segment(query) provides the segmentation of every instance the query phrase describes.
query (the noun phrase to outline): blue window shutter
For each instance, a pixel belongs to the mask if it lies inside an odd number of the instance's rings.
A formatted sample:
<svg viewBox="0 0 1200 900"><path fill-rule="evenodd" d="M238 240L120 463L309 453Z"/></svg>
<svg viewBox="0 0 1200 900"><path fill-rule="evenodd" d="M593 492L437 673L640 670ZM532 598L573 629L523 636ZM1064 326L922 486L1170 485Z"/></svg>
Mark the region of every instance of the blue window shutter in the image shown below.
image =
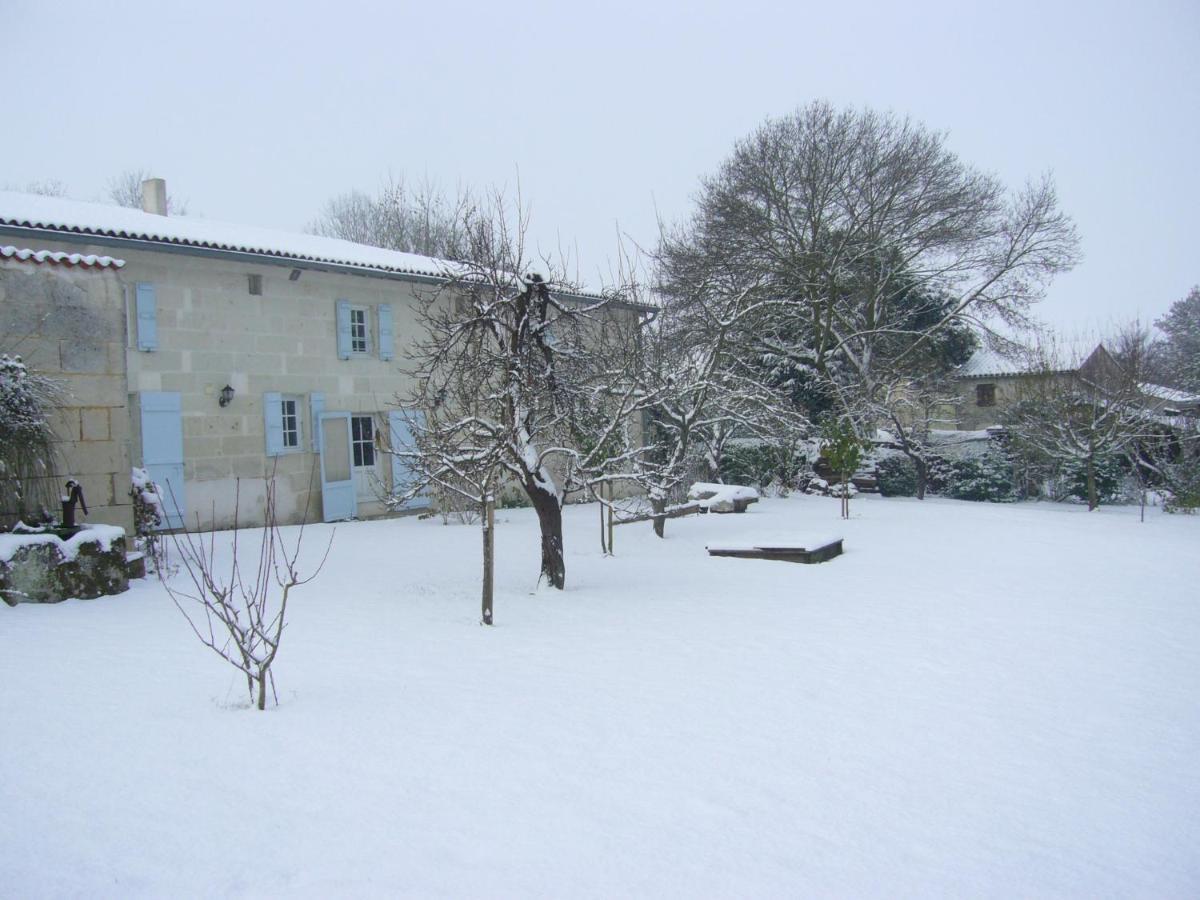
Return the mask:
<svg viewBox="0 0 1200 900"><path fill-rule="evenodd" d="M311 444L313 452L319 453L321 449L320 444L321 440L320 417L325 407L325 394L321 392L312 392L309 397L311 425Z"/></svg>
<svg viewBox="0 0 1200 900"><path fill-rule="evenodd" d="M397 410L388 411L389 433L389 447L394 452L390 455L391 465L392 489L393 495L401 493L406 479L407 465L395 452L403 448L410 440L408 427L401 412Z"/></svg>
<svg viewBox="0 0 1200 900"><path fill-rule="evenodd" d="M156 295L155 286L150 283L137 283L135 287L136 297L137 341L137 348L142 351L153 351L158 348L157 327Z"/></svg>
<svg viewBox="0 0 1200 900"><path fill-rule="evenodd" d="M266 456L277 456L283 452L282 394L268 392L263 395L263 406L266 437Z"/></svg>
<svg viewBox="0 0 1200 900"><path fill-rule="evenodd" d="M379 330L379 355L381 360L392 360L394 356L394 333L392 308L390 304L380 304L378 308Z"/></svg>
<svg viewBox="0 0 1200 900"><path fill-rule="evenodd" d="M348 300L340 299L336 301L336 329L338 358L345 360L350 359L352 346L351 339L350 304Z"/></svg>
<svg viewBox="0 0 1200 900"><path fill-rule="evenodd" d="M397 410L388 412L390 446L393 451L415 449L414 434L409 422L419 430L424 426L424 418L422 413L410 410L406 416L404 412ZM402 494L412 485L412 467L409 461L392 453L391 459L392 496ZM427 496L419 496L413 498L404 505L404 509L417 509L430 507L431 503Z"/></svg>
<svg viewBox="0 0 1200 900"><path fill-rule="evenodd" d="M185 496L183 436L180 393L174 392L142 392L139 399L141 423L142 464L154 482L159 486L166 521L159 524L163 528L179 528L183 526L186 511Z"/></svg>

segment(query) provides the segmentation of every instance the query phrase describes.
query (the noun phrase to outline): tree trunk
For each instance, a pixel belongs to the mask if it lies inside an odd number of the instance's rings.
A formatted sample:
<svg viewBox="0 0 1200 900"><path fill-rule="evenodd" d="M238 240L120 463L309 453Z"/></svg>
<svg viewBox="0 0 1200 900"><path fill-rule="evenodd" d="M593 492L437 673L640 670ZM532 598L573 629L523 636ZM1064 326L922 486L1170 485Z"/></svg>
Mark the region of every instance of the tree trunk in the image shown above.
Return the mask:
<svg viewBox="0 0 1200 900"><path fill-rule="evenodd" d="M916 476L916 499L923 500L926 492L928 479L928 464L923 460L913 459Z"/></svg>
<svg viewBox="0 0 1200 900"><path fill-rule="evenodd" d="M607 535L605 516L604 489L602 484L597 494L600 511L600 531L602 555L610 555L610 547Z"/></svg>
<svg viewBox="0 0 1200 900"><path fill-rule="evenodd" d="M526 491L538 515L541 534L542 562L541 572L551 586L557 589L563 589L565 585L565 563L563 553L562 514L557 497L538 487Z"/></svg>
<svg viewBox="0 0 1200 900"><path fill-rule="evenodd" d="M656 497L651 499L651 506L654 514L652 519L654 532L660 538L664 538L666 515L666 499L662 497Z"/></svg>
<svg viewBox="0 0 1200 900"><path fill-rule="evenodd" d="M265 692L267 675L265 671L260 670L258 677L258 687L257 710L265 710L266 700L266 696Z"/></svg>
<svg viewBox="0 0 1200 900"><path fill-rule="evenodd" d="M1098 505L1094 458L1090 455L1087 460L1087 489L1088 507L1089 511L1093 511Z"/></svg>
<svg viewBox="0 0 1200 900"><path fill-rule="evenodd" d="M615 555L613 538L614 536L614 509L613 505L614 497L614 485L610 482L608 485L608 505L606 509L607 517L607 550L610 555Z"/></svg>
<svg viewBox="0 0 1200 900"><path fill-rule="evenodd" d="M483 504L482 519L483 565L482 596L482 624L489 626L493 625L494 563L494 500L489 496Z"/></svg>

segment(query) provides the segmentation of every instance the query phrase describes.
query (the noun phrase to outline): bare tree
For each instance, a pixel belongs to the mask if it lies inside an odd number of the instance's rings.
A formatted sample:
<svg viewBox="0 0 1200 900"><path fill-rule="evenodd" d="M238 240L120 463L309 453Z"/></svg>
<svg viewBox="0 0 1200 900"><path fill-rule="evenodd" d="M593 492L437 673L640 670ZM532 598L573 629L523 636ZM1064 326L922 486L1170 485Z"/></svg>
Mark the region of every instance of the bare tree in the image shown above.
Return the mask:
<svg viewBox="0 0 1200 900"><path fill-rule="evenodd" d="M487 214L475 219L467 230L467 262L446 267L447 283L428 296L420 315L421 334L412 347L414 390L399 399L401 406L424 415L413 460L424 482L453 490L468 484L471 496L484 497L493 485L513 484L525 493L538 516L541 533L541 575L556 589L565 586L561 508L568 491L582 489L608 443L604 437L622 427L623 402L613 397L613 384L621 385L621 373L611 368L598 350L610 317L624 315L609 298L583 296L561 278L534 273L525 249L527 214L518 207L514 213L497 194Z"/></svg>
<svg viewBox="0 0 1200 900"><path fill-rule="evenodd" d="M1071 222L1060 210L1049 176L1011 193L994 177L971 168L948 149L946 137L910 120L870 111L837 110L819 101L782 118L770 120L739 144L717 173L703 181L698 210L691 221L662 239L663 288L675 303L687 303L697 284L759 281L761 294L775 302L743 331L747 353L836 384L849 376L855 389L871 392L882 362L893 371L951 328L998 321L1013 326L1027 324L1027 313L1053 275L1071 267L1077 258L1077 239ZM932 306L914 312L913 302Z"/></svg>
<svg viewBox="0 0 1200 900"><path fill-rule="evenodd" d="M469 245L468 231L472 222L478 215L476 202L469 191L461 188L451 197L427 180L413 189L402 178L387 180L374 196L355 190L337 196L327 201L318 216L308 227L312 233L389 249L458 261L467 257Z"/></svg>
<svg viewBox="0 0 1200 900"><path fill-rule="evenodd" d="M67 193L66 185L59 179L42 179L32 181L19 185L6 184L3 189L51 197L65 197Z"/></svg>
<svg viewBox="0 0 1200 900"><path fill-rule="evenodd" d="M1178 377L1180 364L1186 365L1182 351L1187 345L1186 326L1183 334L1169 332L1168 342L1157 341L1140 322L1133 322L1118 330L1112 340L1113 354L1122 370L1143 396L1144 406L1137 435L1125 448L1126 460L1139 488L1142 521L1144 521L1147 492L1152 486L1167 495L1169 507L1176 509L1190 509L1200 505L1200 426L1195 405L1164 400L1160 395L1161 386L1152 382L1163 373L1163 356L1169 361L1167 372ZM1186 314L1182 300L1172 308L1175 326L1185 326ZM1165 354L1163 343L1171 345Z"/></svg>
<svg viewBox="0 0 1200 900"><path fill-rule="evenodd" d="M909 376L897 375L876 383L873 394L865 400L865 416L868 420L882 424L893 437L897 448L913 463L916 479L916 497L923 500L928 486L933 453L932 434L940 427L953 430L955 423L942 419L947 410L953 409L958 399L953 383L945 373L932 372L921 375Z"/></svg>
<svg viewBox="0 0 1200 900"><path fill-rule="evenodd" d="M705 465L711 478L720 479L721 455L732 437L786 439L787 435L803 428L806 422L792 410L784 397L764 386L737 358L730 340L743 319L757 312L753 283L729 291L714 285L685 308L669 311L637 341L628 340L623 343L633 351L625 365L627 383L633 386L631 411L643 415L648 429L639 446L626 445L623 453L612 455L619 467L608 467L600 477L606 480L632 482L645 492L651 505L654 533L663 538L670 501L681 499L698 463Z"/></svg>
<svg viewBox="0 0 1200 900"><path fill-rule="evenodd" d="M1018 452L1034 452L1053 462L1071 461L1084 467L1088 508L1093 511L1100 503L1097 485L1098 468L1103 461L1122 457L1149 430L1150 420L1135 376L1123 369L1102 345L1082 364L1072 360L1051 341L1040 353L1041 360L1029 387L1023 388L1023 396L1004 418Z"/></svg>
<svg viewBox="0 0 1200 900"><path fill-rule="evenodd" d="M124 171L108 180L106 190L106 199L113 204L128 208L141 209L143 205L142 184L153 176L148 169L138 168ZM167 195L167 214L177 216L186 216L188 211L187 204L171 194Z"/></svg>
<svg viewBox="0 0 1200 900"><path fill-rule="evenodd" d="M180 563L190 587L182 587L167 579L161 567L157 570L167 591L199 640L245 676L251 704L265 710L268 684L277 703L272 668L280 648L292 590L313 580L322 570L332 544L333 534L318 566L307 576L300 575L297 565L304 534L303 523L292 549L286 549L276 518L274 477L266 482L265 519L255 557L248 562L241 554L242 533L238 528L238 507L235 499L231 554L227 566L217 564L217 533L186 529L172 537Z"/></svg>

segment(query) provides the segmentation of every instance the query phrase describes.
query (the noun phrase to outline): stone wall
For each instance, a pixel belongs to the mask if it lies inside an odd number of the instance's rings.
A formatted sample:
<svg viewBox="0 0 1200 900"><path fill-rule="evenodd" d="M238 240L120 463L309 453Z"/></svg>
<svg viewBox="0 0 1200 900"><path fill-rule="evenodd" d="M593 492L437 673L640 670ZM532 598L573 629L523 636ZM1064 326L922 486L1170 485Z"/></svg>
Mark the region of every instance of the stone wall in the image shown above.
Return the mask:
<svg viewBox="0 0 1200 900"><path fill-rule="evenodd" d="M59 456L57 471L48 474L53 496L57 496L68 477L81 483L90 511L87 521L132 527L129 487L130 479L129 422L126 371L126 321L123 289L114 269L0 257L0 351L19 354L31 369L60 381L66 393L66 403L52 418Z"/></svg>

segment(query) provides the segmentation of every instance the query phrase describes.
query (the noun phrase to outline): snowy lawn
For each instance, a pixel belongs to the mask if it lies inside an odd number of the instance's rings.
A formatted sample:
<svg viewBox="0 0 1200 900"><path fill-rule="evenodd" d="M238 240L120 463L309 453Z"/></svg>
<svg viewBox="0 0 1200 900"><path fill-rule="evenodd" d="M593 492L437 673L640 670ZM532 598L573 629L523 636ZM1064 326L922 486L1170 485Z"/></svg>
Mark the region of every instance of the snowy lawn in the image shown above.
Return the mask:
<svg viewBox="0 0 1200 900"><path fill-rule="evenodd" d="M478 528L408 520L340 525L326 571L296 596L276 672L282 704L262 714L245 708L244 681L197 642L159 584L145 580L120 597L0 610L0 896L546 896L550 897L981 896L1200 896L1200 519L1114 509L857 498L843 526L834 499L764 500L744 515L672 520L661 543L646 522L617 529L617 558L601 558L595 508L567 510L567 592L536 591L536 521L530 510L499 513L496 628L478 626ZM706 557L704 544L842 532L846 555L817 566ZM310 529L308 550L318 553L324 526Z"/></svg>

